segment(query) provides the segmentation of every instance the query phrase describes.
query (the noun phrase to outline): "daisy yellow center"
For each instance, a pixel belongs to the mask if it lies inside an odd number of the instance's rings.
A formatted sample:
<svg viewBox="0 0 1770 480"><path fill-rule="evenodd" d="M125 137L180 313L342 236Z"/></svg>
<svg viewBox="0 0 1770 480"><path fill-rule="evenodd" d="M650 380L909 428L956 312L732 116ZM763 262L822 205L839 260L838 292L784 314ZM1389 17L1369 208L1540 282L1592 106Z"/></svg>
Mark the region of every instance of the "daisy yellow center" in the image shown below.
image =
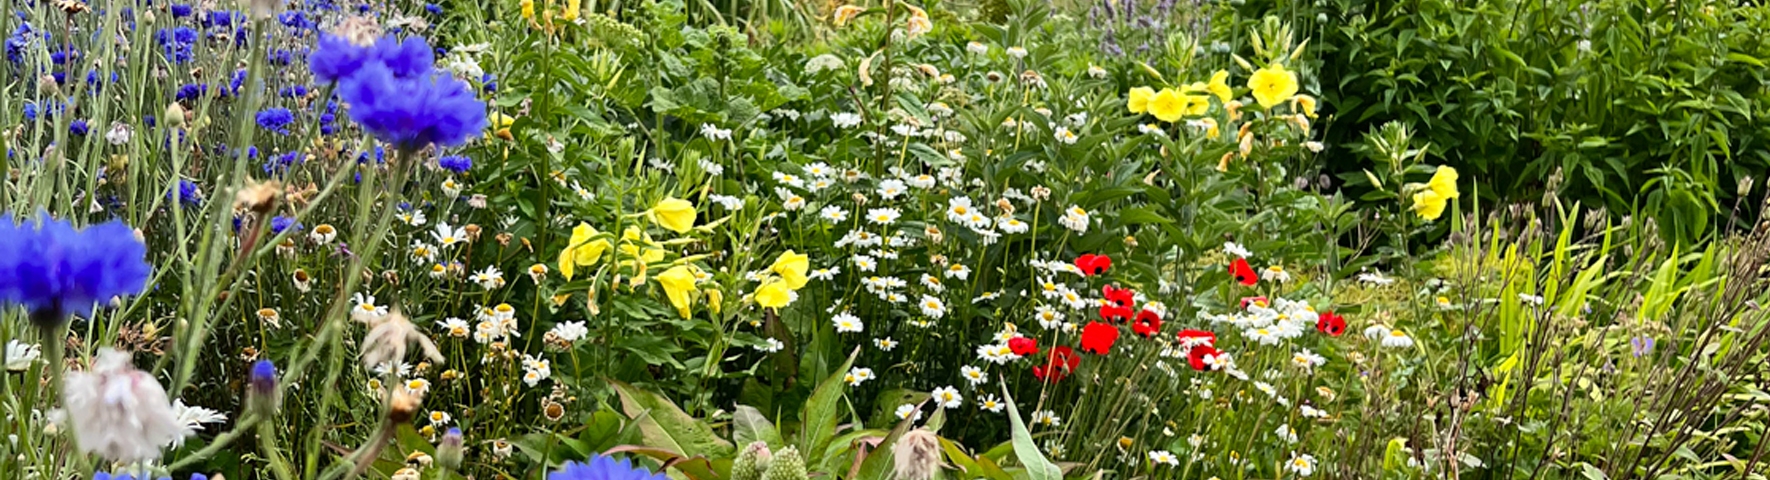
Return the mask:
<svg viewBox="0 0 1770 480"><path fill-rule="evenodd" d="M1399 330L1394 330L1390 332L1392 337L1401 338L1405 337L1406 335L1405 333Z"/></svg>

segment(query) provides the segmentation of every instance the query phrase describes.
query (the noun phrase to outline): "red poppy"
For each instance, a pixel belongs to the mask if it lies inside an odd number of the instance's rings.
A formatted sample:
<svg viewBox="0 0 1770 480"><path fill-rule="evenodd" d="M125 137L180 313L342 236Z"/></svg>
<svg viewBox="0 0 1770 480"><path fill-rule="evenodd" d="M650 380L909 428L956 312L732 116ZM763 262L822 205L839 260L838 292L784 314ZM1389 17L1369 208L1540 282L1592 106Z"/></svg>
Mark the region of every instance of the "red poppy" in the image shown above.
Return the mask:
<svg viewBox="0 0 1770 480"><path fill-rule="evenodd" d="M1240 301L1240 307L1245 310L1251 305L1257 304L1264 307L1269 304L1267 297L1263 296L1254 296L1252 297L1243 297Z"/></svg>
<svg viewBox="0 0 1770 480"><path fill-rule="evenodd" d="M1207 346L1213 346L1216 339L1214 332L1190 329L1180 330L1177 335L1183 348L1189 348L1202 345Z"/></svg>
<svg viewBox="0 0 1770 480"><path fill-rule="evenodd" d="M1142 310L1136 317L1132 324L1132 329L1134 333L1141 335L1147 338L1152 337L1160 332L1162 321L1159 314L1150 310Z"/></svg>
<svg viewBox="0 0 1770 480"><path fill-rule="evenodd" d="M1253 286L1258 282L1258 278L1245 259L1238 258L1231 263L1228 269L1229 273L1240 283L1245 286Z"/></svg>
<svg viewBox="0 0 1770 480"><path fill-rule="evenodd" d="M1135 302L1135 293L1129 289L1120 289L1113 285L1107 285L1102 288L1102 292L1105 299L1121 307L1130 308Z"/></svg>
<svg viewBox="0 0 1770 480"><path fill-rule="evenodd" d="M1133 310L1128 307L1119 306L1109 303L1101 306L1099 312L1102 320L1108 320L1118 322L1123 322L1131 320L1133 316Z"/></svg>
<svg viewBox="0 0 1770 480"><path fill-rule="evenodd" d="M1318 321L1316 327L1318 331L1336 337L1340 336L1346 331L1347 325L1345 319L1331 311L1324 311L1318 317Z"/></svg>
<svg viewBox="0 0 1770 480"><path fill-rule="evenodd" d="M1008 345L1013 353L1023 357L1039 353L1039 350L1036 340L1028 337L1016 337L1008 341Z"/></svg>
<svg viewBox="0 0 1770 480"><path fill-rule="evenodd" d="M1033 373L1036 378L1049 382L1057 382L1072 372L1079 366L1080 358L1069 346L1059 346L1052 349L1043 365L1033 367Z"/></svg>
<svg viewBox="0 0 1770 480"><path fill-rule="evenodd" d="M1074 265L1086 276L1100 275L1110 269L1112 261L1107 255L1083 254L1074 261Z"/></svg>
<svg viewBox="0 0 1770 480"><path fill-rule="evenodd" d="M1209 345L1199 345L1194 347L1189 351L1188 358L1189 364L1194 370L1201 371L1215 370L1213 363L1216 357L1222 354L1220 351Z"/></svg>
<svg viewBox="0 0 1770 480"><path fill-rule="evenodd" d="M1082 330L1080 341L1080 349L1085 352L1101 355L1109 354L1120 333L1117 328L1109 324L1097 322L1089 322Z"/></svg>

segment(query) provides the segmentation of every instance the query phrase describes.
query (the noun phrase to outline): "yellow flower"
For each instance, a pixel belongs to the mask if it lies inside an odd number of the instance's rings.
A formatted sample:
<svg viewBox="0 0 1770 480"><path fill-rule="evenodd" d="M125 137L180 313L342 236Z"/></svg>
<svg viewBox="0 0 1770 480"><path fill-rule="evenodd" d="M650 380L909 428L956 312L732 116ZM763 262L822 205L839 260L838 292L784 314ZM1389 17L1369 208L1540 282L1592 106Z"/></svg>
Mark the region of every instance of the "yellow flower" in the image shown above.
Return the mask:
<svg viewBox="0 0 1770 480"><path fill-rule="evenodd" d="M514 118L501 112L494 112L489 116L490 122L494 128L505 128L511 126L514 122Z"/></svg>
<svg viewBox="0 0 1770 480"><path fill-rule="evenodd" d="M576 266L590 266L596 264L605 250L611 245L607 239L591 239L599 234L594 228L585 223L581 223L573 229L568 246L561 251L558 260L560 273L568 280L572 279Z"/></svg>
<svg viewBox="0 0 1770 480"><path fill-rule="evenodd" d="M1436 170L1432 178L1427 183L1428 188L1438 195L1447 199L1455 199L1460 197L1460 193L1457 188L1456 182L1459 178L1458 173L1453 167L1447 166L1439 166Z"/></svg>
<svg viewBox="0 0 1770 480"><path fill-rule="evenodd" d="M691 300L690 295L696 291L695 284L695 276L688 265L679 265L666 270L654 278L663 287L670 302L685 319L691 316Z"/></svg>
<svg viewBox="0 0 1770 480"><path fill-rule="evenodd" d="M754 294L754 298L758 305L767 308L779 308L788 305L792 300L793 294L785 281L777 278L771 278L759 287Z"/></svg>
<svg viewBox="0 0 1770 480"><path fill-rule="evenodd" d="M579 18L581 9L581 0L566 0L562 13L561 18L568 22L574 21Z"/></svg>
<svg viewBox="0 0 1770 480"><path fill-rule="evenodd" d="M644 234L637 226L629 226L623 233L623 241L619 249L625 256L633 258L644 265L661 261L665 256L665 251L659 248L654 248L655 244L648 234ZM640 245L645 245L642 249Z"/></svg>
<svg viewBox="0 0 1770 480"><path fill-rule="evenodd" d="M1300 111L1309 118L1317 118L1316 109L1316 99L1307 95L1297 95L1292 98L1293 110Z"/></svg>
<svg viewBox="0 0 1770 480"><path fill-rule="evenodd" d="M679 234L685 233L694 227L697 214L692 203L672 197L667 197L659 202L649 211L651 219L656 223L665 228L674 231Z"/></svg>
<svg viewBox="0 0 1770 480"><path fill-rule="evenodd" d="M770 267L771 271L781 276L791 290L797 290L803 287L808 281L807 274L809 270L808 256L789 250L780 255Z"/></svg>
<svg viewBox="0 0 1770 480"><path fill-rule="evenodd" d="M833 17L833 22L836 27L843 27L850 21L861 13L865 12L866 8L852 5L844 5L837 8Z"/></svg>
<svg viewBox="0 0 1770 480"><path fill-rule="evenodd" d="M1233 97L1233 91L1227 83L1228 72L1224 70L1219 70L1214 72L1206 89L1210 93L1215 96L1223 103L1227 104Z"/></svg>
<svg viewBox="0 0 1770 480"><path fill-rule="evenodd" d="M1283 102L1288 100L1298 92L1298 82L1295 74L1286 70L1282 65L1274 64L1254 72L1248 81L1248 86L1256 100L1263 108L1268 109Z"/></svg>
<svg viewBox="0 0 1770 480"><path fill-rule="evenodd" d="M1155 95L1155 91L1149 87L1134 87L1128 93L1127 106L1130 112L1136 114L1142 114L1148 112L1148 103Z"/></svg>
<svg viewBox="0 0 1770 480"><path fill-rule="evenodd" d="M1165 88L1148 101L1148 112L1160 120L1171 123L1180 120L1186 113L1189 102L1185 96L1170 88Z"/></svg>
<svg viewBox="0 0 1770 480"><path fill-rule="evenodd" d="M1186 95L1184 96L1188 103L1184 111L1184 116L1198 116L1207 113L1209 106L1209 97L1202 95Z"/></svg>
<svg viewBox="0 0 1770 480"><path fill-rule="evenodd" d="M521 0L520 4L522 17L533 22L535 14L534 0Z"/></svg>
<svg viewBox="0 0 1770 480"><path fill-rule="evenodd" d="M714 288L710 288L703 290L708 300L709 307L713 314L717 314L721 313L723 297L722 291Z"/></svg>
<svg viewBox="0 0 1770 480"><path fill-rule="evenodd" d="M1428 188L1415 193L1413 197L1413 210L1421 217L1429 221L1438 219L1447 207L1448 199L1435 190Z"/></svg>

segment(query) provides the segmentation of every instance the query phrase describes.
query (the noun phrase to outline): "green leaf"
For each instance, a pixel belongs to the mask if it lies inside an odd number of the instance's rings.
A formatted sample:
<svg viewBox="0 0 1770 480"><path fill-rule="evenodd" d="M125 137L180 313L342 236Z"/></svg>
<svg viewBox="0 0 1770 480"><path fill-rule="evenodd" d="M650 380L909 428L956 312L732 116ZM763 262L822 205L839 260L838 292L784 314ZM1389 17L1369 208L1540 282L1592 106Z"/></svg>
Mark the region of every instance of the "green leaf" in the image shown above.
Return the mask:
<svg viewBox="0 0 1770 480"><path fill-rule="evenodd" d="M731 443L717 437L710 426L692 417L662 396L613 379L607 381L618 393L623 410L640 429L644 445L680 452L686 456L726 457L735 453Z"/></svg>
<svg viewBox="0 0 1770 480"><path fill-rule="evenodd" d="M1173 223L1171 220L1149 208L1145 207L1132 207L1120 211L1118 217L1121 223L1127 225L1150 224L1164 224Z"/></svg>
<svg viewBox="0 0 1770 480"><path fill-rule="evenodd" d="M1013 450L1020 461L1025 467L1030 480L1062 480L1061 470L1054 464L1044 457L1042 453L1034 442L1029 431L1020 416L1011 394L1004 382L1003 387L1004 399L1007 405L1009 417L1011 422Z"/></svg>
<svg viewBox="0 0 1770 480"><path fill-rule="evenodd" d="M758 409L745 405L738 405L733 415L733 437L738 446L748 445L753 442L762 441L773 447L780 447L783 443L778 431L771 421Z"/></svg>
<svg viewBox="0 0 1770 480"><path fill-rule="evenodd" d="M894 453L892 448L900 437L911 429L913 425L913 420L905 420L899 422L887 436L860 461L849 478L856 479L883 479L891 477L890 472L894 464Z"/></svg>
<svg viewBox="0 0 1770 480"><path fill-rule="evenodd" d="M840 402L846 386L845 375L852 366L860 350L857 346L840 367L836 369L821 383L815 389L805 405L801 418L803 432L800 438L800 450L808 456L807 465L817 465L821 461L825 445L836 432Z"/></svg>

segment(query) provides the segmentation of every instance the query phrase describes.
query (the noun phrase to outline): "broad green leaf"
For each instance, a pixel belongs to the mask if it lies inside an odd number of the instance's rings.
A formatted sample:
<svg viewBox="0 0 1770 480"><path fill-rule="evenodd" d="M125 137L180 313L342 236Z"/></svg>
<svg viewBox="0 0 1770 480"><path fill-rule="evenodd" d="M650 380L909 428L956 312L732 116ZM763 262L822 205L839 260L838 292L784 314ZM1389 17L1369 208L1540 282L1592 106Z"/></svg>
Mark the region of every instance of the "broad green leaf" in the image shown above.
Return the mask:
<svg viewBox="0 0 1770 480"><path fill-rule="evenodd" d="M779 432L771 421L760 411L753 407L745 405L738 405L733 414L733 439L740 448L753 442L760 441L777 448L783 445Z"/></svg>
<svg viewBox="0 0 1770 480"><path fill-rule="evenodd" d="M1054 464L1044 457L1042 453L1034 442L1028 429L1021 418L1010 392L1004 383L1003 388L1004 399L1008 408L1008 416L1011 421L1012 439L1013 448L1016 456L1025 467L1027 474L1031 480L1062 480L1061 470Z"/></svg>
<svg viewBox="0 0 1770 480"><path fill-rule="evenodd" d="M857 346L848 357L845 362L816 387L805 405L801 418L802 428L799 445L801 451L812 458L807 458L808 465L817 465L822 459L822 453L826 444L836 431L841 398L846 387L845 376L851 367L860 351Z"/></svg>
<svg viewBox="0 0 1770 480"><path fill-rule="evenodd" d="M692 417L662 396L613 379L606 380L618 393L623 411L640 429L642 439L646 446L661 448L681 453L686 456L726 457L735 453L731 443L717 437L710 426Z"/></svg>

